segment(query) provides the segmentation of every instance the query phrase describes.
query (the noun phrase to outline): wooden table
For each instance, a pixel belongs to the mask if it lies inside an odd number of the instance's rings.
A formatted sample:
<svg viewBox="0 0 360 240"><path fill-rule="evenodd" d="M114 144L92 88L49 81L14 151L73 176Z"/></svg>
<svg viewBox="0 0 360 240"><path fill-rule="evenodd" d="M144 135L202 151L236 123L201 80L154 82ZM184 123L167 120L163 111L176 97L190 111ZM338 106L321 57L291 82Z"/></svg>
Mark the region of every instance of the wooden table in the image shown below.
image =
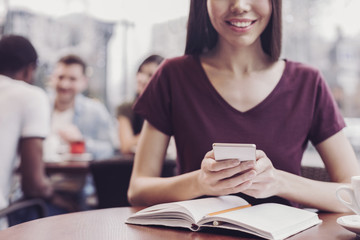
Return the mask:
<svg viewBox="0 0 360 240"><path fill-rule="evenodd" d="M155 227L128 225L124 223L128 216L142 208L136 207L123 207L121 208L113 208L73 213L40 219L25 223L0 231L0 239L7 239L18 240L29 239L46 240L50 239L55 240L67 240L71 239L78 240L87 240L96 239L113 240L128 239L132 240L143 239L149 240L154 239L182 239L210 240L213 239L229 240L234 239L259 239L239 232L223 230L219 231L215 230L198 232L193 232L189 230L185 229L161 227ZM289 240L303 240L307 239L314 240L332 240L330 239L345 240L356 239L356 235L337 224L335 219L346 214L320 213L319 216L323 221L323 223L304 231L289 238Z"/></svg>
<svg viewBox="0 0 360 240"><path fill-rule="evenodd" d="M97 164L111 162L133 162L133 155L117 154L110 158L101 160L88 161L72 160L52 162L44 162L46 173L47 173L54 188L57 192L65 198L69 205L75 207L67 210L72 211L78 211L87 209L91 208L95 205L97 205L97 198L92 195L90 196L86 196L86 199L79 193L83 191L83 187L88 183L87 181L87 175L92 174L91 167L92 164ZM121 171L118 173L121 174Z"/></svg>
<svg viewBox="0 0 360 240"><path fill-rule="evenodd" d="M90 162L88 161L63 161L59 162L45 162L45 166L46 172L47 174L62 173L81 174L87 174L89 171L89 166Z"/></svg>
<svg viewBox="0 0 360 240"><path fill-rule="evenodd" d="M47 162L45 162L45 167L46 171L48 174L61 173L82 174L86 174L89 172L89 168L91 161L83 161L69 160L69 161ZM133 161L133 155L129 155L119 154L110 158L102 160L95 160L98 161L129 161Z"/></svg>

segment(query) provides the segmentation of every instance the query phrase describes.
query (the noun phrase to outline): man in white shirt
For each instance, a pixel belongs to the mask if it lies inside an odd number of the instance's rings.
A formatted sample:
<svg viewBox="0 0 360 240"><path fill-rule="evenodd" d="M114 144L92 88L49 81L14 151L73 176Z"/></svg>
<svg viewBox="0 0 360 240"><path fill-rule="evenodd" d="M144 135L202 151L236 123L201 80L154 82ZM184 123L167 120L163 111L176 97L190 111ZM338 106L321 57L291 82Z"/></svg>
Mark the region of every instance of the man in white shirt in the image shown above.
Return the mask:
<svg viewBox="0 0 360 240"><path fill-rule="evenodd" d="M9 204L9 200L13 174L16 167L18 156L20 157L20 167L22 190L26 197L37 197L48 199L53 196L53 190L44 172L44 168L42 156L43 145L43 140L49 131L50 113L48 99L44 91L37 87L29 85L32 81L37 61L37 54L31 43L24 37L13 35L3 37L0 42L0 136L0 209L6 208ZM6 219L0 219L0 229L6 227L7 223Z"/></svg>

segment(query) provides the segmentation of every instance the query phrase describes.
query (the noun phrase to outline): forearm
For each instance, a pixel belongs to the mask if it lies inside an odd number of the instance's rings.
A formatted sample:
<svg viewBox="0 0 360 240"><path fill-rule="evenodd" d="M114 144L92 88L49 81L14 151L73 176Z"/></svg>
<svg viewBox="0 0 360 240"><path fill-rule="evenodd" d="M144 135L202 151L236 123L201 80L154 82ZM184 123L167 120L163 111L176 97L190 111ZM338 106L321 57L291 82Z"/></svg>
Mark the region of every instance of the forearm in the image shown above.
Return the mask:
<svg viewBox="0 0 360 240"><path fill-rule="evenodd" d="M137 177L132 179L130 185L128 195L129 200L132 205L137 206L147 206L156 204L160 203L178 201L187 200L202 196L198 183L198 177L199 171L196 171L188 173L168 178L154 177Z"/></svg>
<svg viewBox="0 0 360 240"><path fill-rule="evenodd" d="M40 197L38 198L48 199L52 197L54 191L52 186L49 180L44 177L44 178L38 180L34 180L33 182L28 181L24 179L22 182L22 188L25 195L25 196L33 198ZM34 182L37 181L36 183Z"/></svg>
<svg viewBox="0 0 360 240"><path fill-rule="evenodd" d="M333 212L348 212L349 210L337 200L336 195L336 190L338 186L346 184L346 183L325 182L317 181L305 178L291 174L287 172L282 171L278 171L279 181L279 192L278 196L282 197L288 200L293 201L305 206L315 208L321 210Z"/></svg>
<svg viewBox="0 0 360 240"><path fill-rule="evenodd" d="M53 193L53 189L49 180L46 176L44 170L44 163L42 159L42 154L43 150L42 146L43 140L42 138L26 138L20 140L19 150L21 158L20 173L21 173L22 189L25 195L29 197L34 197L49 198Z"/></svg>
<svg viewBox="0 0 360 240"><path fill-rule="evenodd" d="M20 167L22 184L22 189L24 193L27 197L32 197L49 198L52 196L53 192L53 188L50 181L46 176L44 172L44 168L42 160L41 162L38 162L37 166L31 169L25 164L24 164ZM30 162L30 159L22 158L23 162Z"/></svg>

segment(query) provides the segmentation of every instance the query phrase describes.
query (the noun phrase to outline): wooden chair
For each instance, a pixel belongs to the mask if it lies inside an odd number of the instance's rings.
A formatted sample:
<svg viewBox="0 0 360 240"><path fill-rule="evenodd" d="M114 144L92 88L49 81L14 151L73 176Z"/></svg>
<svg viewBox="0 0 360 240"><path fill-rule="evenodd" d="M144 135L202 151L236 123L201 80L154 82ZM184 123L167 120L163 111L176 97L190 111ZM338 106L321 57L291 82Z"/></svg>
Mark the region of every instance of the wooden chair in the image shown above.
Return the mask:
<svg viewBox="0 0 360 240"><path fill-rule="evenodd" d="M110 159L91 162L90 167L90 171L93 177L94 183L96 190L98 200L98 204L97 208L106 208L115 207L130 206L127 197L127 192L131 175L133 164L133 156L121 156ZM162 174L163 177L169 177L175 175L175 171L176 165L175 160L165 160L163 169Z"/></svg>

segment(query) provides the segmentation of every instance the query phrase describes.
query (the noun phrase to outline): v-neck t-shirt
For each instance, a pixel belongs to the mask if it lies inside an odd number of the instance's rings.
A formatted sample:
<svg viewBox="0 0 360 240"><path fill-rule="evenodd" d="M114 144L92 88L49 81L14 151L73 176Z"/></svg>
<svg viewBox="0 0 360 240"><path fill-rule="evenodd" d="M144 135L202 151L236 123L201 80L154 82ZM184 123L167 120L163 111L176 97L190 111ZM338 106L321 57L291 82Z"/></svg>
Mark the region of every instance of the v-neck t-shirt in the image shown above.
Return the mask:
<svg viewBox="0 0 360 240"><path fill-rule="evenodd" d="M185 173L199 169L205 154L212 149L212 144L216 142L231 143L249 143L256 144L257 148L263 150L271 161L275 168L299 175L301 167L301 159L309 141L316 145L333 135L346 126L328 86L318 70L306 64L285 60L285 68L279 81L270 94L262 101L252 108L244 112L239 111L231 106L217 91L211 83L206 74L197 55L185 55L180 57L165 60L160 66L145 90L134 106L134 111L142 116L157 129L167 135L174 135L177 151L177 159L180 173Z"/></svg>

